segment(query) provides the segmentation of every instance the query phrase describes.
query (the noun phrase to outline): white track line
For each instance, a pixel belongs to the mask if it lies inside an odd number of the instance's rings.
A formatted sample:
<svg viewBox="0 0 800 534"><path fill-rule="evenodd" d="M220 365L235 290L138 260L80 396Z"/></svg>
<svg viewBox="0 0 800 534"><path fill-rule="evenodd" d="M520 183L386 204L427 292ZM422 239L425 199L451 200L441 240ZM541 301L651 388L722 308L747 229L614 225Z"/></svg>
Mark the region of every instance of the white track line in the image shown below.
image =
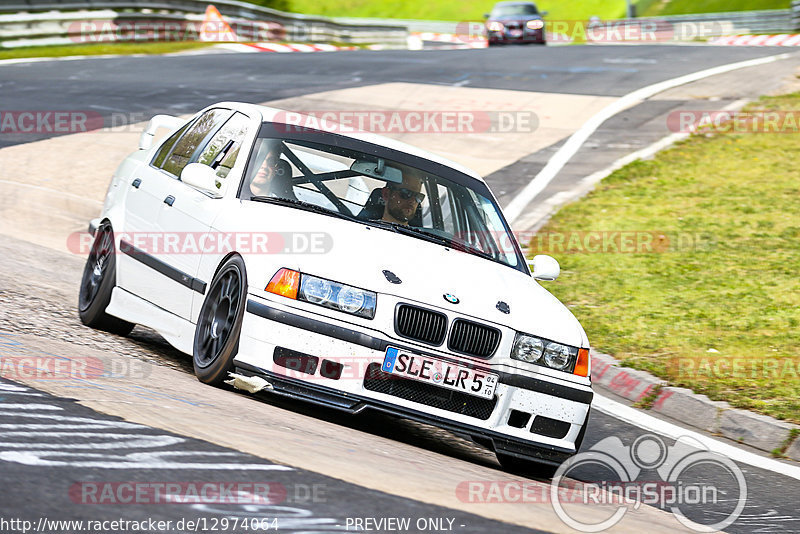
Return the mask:
<svg viewBox="0 0 800 534"><path fill-rule="evenodd" d="M690 136L691 132L675 132L657 141L646 147L615 160L612 164L581 179L572 190L559 192L544 200L538 202L535 209L526 211L525 215L518 218L514 229L521 231L531 231L536 230L561 206L587 193L594 188L596 184L617 170L637 160L648 158L682 140ZM722 108L723 111L729 111L738 110L749 101L741 98Z"/></svg>
<svg viewBox="0 0 800 534"><path fill-rule="evenodd" d="M688 430L673 424L654 417L643 412L612 400L601 395L595 394L592 403L593 408L615 418L634 425L641 429L653 432L675 439L686 436L695 439L707 447L709 451L719 453L735 461L778 473L795 479L800 480L800 467L761 456L694 431Z"/></svg>
<svg viewBox="0 0 800 534"><path fill-rule="evenodd" d="M551 182L597 128L608 119L621 112L640 103L650 97L663 91L708 77L729 72L735 70L769 63L790 57L790 53L776 55L719 66L650 85L625 95L596 114L580 127L550 159L545 166L531 181L509 204L504 210L507 220L512 223L521 216L528 204Z"/></svg>
<svg viewBox="0 0 800 534"><path fill-rule="evenodd" d="M12 409L17 410L54 410L59 411L63 409L57 406L41 404L23 404L9 403L11 404L0 403L0 410Z"/></svg>

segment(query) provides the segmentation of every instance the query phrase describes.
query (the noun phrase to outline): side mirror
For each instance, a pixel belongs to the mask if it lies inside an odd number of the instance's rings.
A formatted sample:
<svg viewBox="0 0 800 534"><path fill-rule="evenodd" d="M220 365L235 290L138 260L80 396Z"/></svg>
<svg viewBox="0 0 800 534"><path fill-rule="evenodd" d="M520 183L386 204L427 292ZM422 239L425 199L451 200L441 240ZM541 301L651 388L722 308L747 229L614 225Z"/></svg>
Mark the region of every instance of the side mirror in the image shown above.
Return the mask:
<svg viewBox="0 0 800 534"><path fill-rule="evenodd" d="M532 269L532 275L534 279L544 281L552 281L557 279L560 273L560 267L558 261L554 258L548 255L536 255L532 260L528 260L528 264Z"/></svg>
<svg viewBox="0 0 800 534"><path fill-rule="evenodd" d="M198 163L191 163L182 170L180 177L181 181L206 193L215 198L222 198L224 191L222 188L222 183L216 175L216 171L209 166Z"/></svg>
<svg viewBox="0 0 800 534"><path fill-rule="evenodd" d="M539 13L541 17L547 16L549 12L550 11L542 11Z"/></svg>
<svg viewBox="0 0 800 534"><path fill-rule="evenodd" d="M178 117L163 115L156 115L149 121L147 126L140 136L139 143L139 150L149 150L152 146L156 131L160 128L167 128L170 130L176 130L186 122Z"/></svg>
<svg viewBox="0 0 800 534"><path fill-rule="evenodd" d="M487 19L491 16L490 15L489 13L485 13L484 15L483 13L483 18Z"/></svg>

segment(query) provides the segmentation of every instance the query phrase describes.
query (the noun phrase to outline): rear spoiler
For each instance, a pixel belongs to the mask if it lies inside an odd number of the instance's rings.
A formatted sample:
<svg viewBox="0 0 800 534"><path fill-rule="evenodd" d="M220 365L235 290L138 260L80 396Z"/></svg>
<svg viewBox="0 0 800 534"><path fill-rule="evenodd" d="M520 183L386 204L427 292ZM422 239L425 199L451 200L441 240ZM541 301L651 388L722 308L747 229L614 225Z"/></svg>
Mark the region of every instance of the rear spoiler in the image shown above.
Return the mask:
<svg viewBox="0 0 800 534"><path fill-rule="evenodd" d="M146 128L141 134L139 142L139 150L147 150L152 147L156 131L160 128L166 128L171 131L176 130L186 122L185 120L174 116L161 114L153 117L149 122Z"/></svg>

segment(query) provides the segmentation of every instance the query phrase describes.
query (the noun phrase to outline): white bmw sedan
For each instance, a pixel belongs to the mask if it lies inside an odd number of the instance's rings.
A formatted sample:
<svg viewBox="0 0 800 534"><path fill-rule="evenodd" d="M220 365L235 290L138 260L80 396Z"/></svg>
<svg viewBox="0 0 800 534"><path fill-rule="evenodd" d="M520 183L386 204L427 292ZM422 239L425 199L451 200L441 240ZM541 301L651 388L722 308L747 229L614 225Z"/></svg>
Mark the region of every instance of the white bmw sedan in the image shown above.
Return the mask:
<svg viewBox="0 0 800 534"><path fill-rule="evenodd" d="M187 121L162 115L152 118L137 150L122 162L110 183L101 215L89 224L94 239L80 287L79 311L83 324L125 335L138 323L156 330L176 348L192 356L197 379L214 386L229 383L254 391L264 388L275 394L357 413L366 409L380 410L448 429L494 450L503 467L547 474L579 449L587 425L592 397L588 338L569 310L537 282L558 277L558 263L548 256L536 256L530 269L491 192L480 177L455 163L391 139L328 124L298 127L284 111L249 104L221 103L206 108ZM161 126L172 131L154 146L154 133Z"/></svg>

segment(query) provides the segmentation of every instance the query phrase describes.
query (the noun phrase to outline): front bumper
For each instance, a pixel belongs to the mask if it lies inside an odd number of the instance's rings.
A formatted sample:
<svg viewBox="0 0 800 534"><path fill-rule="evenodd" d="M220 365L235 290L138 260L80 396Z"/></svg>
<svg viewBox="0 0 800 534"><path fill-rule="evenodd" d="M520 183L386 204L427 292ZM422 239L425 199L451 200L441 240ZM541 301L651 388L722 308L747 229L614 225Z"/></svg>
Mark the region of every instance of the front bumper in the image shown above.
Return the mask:
<svg viewBox="0 0 800 534"><path fill-rule="evenodd" d="M490 43L526 43L545 44L546 40L544 31L540 29L536 30L531 30L527 29L521 30L521 33L515 35L508 29L501 31L487 31L487 38Z"/></svg>
<svg viewBox="0 0 800 534"><path fill-rule="evenodd" d="M463 361L449 354L396 339L379 332L336 321L251 295L248 300L235 366L240 374L261 376L274 386L274 393L356 413L369 409L391 413L466 435L497 452L544 462L560 463L576 452L576 444L580 442L593 394L590 388L527 375L485 362L481 365ZM500 376L495 396L491 401L407 379L379 382L380 367L388 346L467 366L477 367ZM295 356L287 366L286 354Z"/></svg>

